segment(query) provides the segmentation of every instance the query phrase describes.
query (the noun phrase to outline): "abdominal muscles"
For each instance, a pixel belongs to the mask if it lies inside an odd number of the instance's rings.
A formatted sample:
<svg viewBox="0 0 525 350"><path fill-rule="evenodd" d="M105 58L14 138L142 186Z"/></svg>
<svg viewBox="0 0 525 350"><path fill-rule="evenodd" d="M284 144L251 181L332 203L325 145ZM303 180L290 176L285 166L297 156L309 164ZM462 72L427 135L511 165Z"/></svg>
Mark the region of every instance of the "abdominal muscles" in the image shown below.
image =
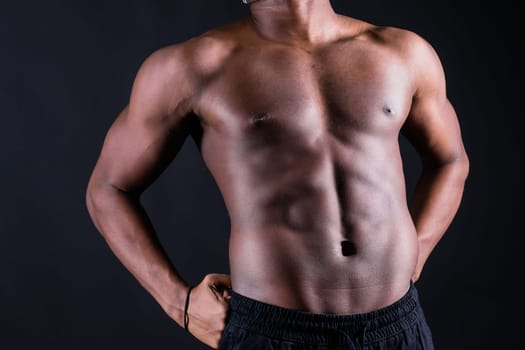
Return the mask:
<svg viewBox="0 0 525 350"><path fill-rule="evenodd" d="M284 147L275 146L276 152L270 147L261 149L257 156L245 158L243 171L236 173L235 192L228 199L232 227L230 242L230 265L233 289L239 293L261 301L284 307L320 313L348 314L371 311L393 303L407 291L417 255L416 233L407 208L400 160L396 148L383 145L371 146L365 150L349 145L342 146L338 140L319 137L309 142L289 143ZM388 154L384 149L394 149Z"/></svg>

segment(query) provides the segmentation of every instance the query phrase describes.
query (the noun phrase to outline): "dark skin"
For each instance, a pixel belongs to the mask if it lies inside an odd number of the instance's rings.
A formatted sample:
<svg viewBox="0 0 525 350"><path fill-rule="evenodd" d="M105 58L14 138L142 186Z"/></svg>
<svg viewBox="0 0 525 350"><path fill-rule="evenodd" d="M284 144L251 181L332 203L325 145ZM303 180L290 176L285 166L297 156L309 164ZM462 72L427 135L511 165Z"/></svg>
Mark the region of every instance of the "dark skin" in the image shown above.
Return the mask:
<svg viewBox="0 0 525 350"><path fill-rule="evenodd" d="M140 196L170 164L189 135L195 141L224 198L231 222L229 258L231 275L209 274L192 291L189 312L189 330L196 338L211 347L217 349L228 313L228 287L246 296L274 305L318 313L350 314L367 312L389 305L405 295L411 280L417 282L426 260L447 229L459 207L469 166L456 114L447 97L443 68L433 48L414 32L390 27L380 27L335 13L327 0L258 0L250 3L250 18L216 28L184 42L158 49L144 61L135 78L129 102L110 127L87 188L87 206L94 223L118 258L175 321L182 326L184 303L188 286L175 269L156 237L154 228L140 202ZM421 157L423 168L413 195L407 204L403 169L398 140L400 133L407 137Z"/></svg>

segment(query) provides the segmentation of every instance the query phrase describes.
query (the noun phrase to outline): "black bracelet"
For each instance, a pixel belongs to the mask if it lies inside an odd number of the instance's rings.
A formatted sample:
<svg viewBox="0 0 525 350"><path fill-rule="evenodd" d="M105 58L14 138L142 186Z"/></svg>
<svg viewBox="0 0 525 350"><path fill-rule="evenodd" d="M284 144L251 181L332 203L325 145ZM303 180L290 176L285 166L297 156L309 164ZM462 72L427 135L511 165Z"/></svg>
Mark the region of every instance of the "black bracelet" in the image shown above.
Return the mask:
<svg viewBox="0 0 525 350"><path fill-rule="evenodd" d="M185 330L189 332L188 327L189 318L187 313L189 304L191 290L195 287L193 286L189 286L187 294L186 299L184 310L184 326Z"/></svg>

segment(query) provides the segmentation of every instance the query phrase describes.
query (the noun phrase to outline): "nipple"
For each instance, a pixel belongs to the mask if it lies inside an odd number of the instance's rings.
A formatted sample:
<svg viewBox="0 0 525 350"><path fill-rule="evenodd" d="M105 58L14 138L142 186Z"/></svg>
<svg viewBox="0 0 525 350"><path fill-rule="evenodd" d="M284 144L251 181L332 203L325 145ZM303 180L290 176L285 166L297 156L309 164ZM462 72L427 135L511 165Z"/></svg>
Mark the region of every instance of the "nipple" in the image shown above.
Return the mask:
<svg viewBox="0 0 525 350"><path fill-rule="evenodd" d="M345 241L341 241L342 255L345 256L355 255L357 253L355 245L351 241L347 240L343 240Z"/></svg>
<svg viewBox="0 0 525 350"><path fill-rule="evenodd" d="M383 111L386 115L391 116L394 114L392 108L390 106L386 105L383 107Z"/></svg>

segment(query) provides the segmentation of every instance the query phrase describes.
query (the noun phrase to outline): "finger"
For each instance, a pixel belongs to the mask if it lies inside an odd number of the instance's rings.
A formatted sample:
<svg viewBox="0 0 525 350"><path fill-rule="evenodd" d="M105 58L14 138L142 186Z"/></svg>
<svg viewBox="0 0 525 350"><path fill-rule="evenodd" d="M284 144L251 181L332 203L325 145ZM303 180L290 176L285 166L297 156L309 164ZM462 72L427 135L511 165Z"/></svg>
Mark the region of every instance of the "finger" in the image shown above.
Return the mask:
<svg viewBox="0 0 525 350"><path fill-rule="evenodd" d="M221 290L227 288L231 288L231 279L229 275L225 274L214 274L210 280L212 285L214 285L217 289Z"/></svg>
<svg viewBox="0 0 525 350"><path fill-rule="evenodd" d="M228 290L224 290L222 293L223 298L227 301L229 301L231 298L231 294Z"/></svg>

